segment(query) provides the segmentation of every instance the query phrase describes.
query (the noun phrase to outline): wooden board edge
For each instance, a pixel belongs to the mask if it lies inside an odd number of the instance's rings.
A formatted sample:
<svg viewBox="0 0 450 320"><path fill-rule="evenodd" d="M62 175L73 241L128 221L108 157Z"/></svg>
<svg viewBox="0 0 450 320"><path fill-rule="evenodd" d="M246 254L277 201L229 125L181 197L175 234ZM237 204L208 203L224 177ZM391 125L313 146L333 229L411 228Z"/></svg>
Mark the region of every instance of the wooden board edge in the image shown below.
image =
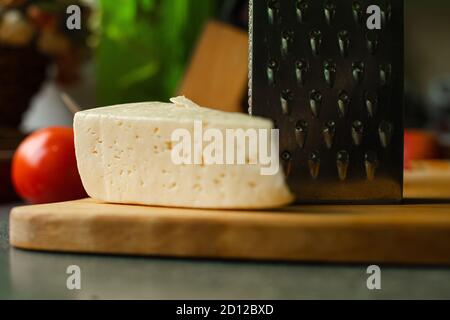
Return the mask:
<svg viewBox="0 0 450 320"><path fill-rule="evenodd" d="M130 219L111 220L91 217L85 220L76 219L68 223L67 217L60 217L50 214L27 214L21 208L11 210L10 221L10 242L12 246L23 249L79 253L94 253L120 255L158 256L184 258L226 259L303 262L419 264L434 265L450 265L450 234L448 226L444 226L440 229L435 226L422 226L419 230L415 224L389 227L376 225L339 225L322 229L311 224L303 226L276 225L226 224L223 220L213 221L207 220L200 224L196 221L187 219L181 222L174 219L167 220L150 218L137 221Z"/></svg>

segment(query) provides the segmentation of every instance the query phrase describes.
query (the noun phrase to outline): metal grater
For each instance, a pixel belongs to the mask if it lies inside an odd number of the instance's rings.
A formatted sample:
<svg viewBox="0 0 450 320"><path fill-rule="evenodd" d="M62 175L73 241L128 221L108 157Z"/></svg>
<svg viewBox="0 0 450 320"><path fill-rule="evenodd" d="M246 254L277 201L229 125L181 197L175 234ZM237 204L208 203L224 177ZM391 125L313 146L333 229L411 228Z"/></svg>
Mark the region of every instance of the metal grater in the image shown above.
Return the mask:
<svg viewBox="0 0 450 320"><path fill-rule="evenodd" d="M250 2L250 57L249 90L250 114L273 119L276 127L280 129L280 155L290 188L296 194L298 202L397 202L402 200L403 165L403 1L399 0L256 0ZM369 16L366 12L369 5L377 5L381 10L381 30L369 30L366 24Z"/></svg>

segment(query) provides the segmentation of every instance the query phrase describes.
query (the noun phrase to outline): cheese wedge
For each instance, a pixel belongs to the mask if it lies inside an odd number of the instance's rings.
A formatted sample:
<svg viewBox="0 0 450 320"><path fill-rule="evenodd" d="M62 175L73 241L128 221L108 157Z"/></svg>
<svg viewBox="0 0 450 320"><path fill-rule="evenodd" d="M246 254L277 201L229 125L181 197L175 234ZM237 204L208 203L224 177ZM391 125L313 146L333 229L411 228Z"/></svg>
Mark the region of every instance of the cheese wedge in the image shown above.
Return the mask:
<svg viewBox="0 0 450 320"><path fill-rule="evenodd" d="M272 121L237 113L231 113L200 107L183 97L171 99L172 103L149 102L121 105L99 108L78 112L74 119L75 141L77 163L83 184L87 192L92 198L107 202L116 203L199 208L247 209L276 207L289 204L294 198L285 182L282 169L271 175L261 175L263 165L246 159L245 164L207 164L201 159L200 163L185 164L174 161L174 150L173 132L182 129L195 137L195 123L201 123L204 128L213 128L225 134L227 129L272 129ZM184 151L180 155L187 155Z"/></svg>

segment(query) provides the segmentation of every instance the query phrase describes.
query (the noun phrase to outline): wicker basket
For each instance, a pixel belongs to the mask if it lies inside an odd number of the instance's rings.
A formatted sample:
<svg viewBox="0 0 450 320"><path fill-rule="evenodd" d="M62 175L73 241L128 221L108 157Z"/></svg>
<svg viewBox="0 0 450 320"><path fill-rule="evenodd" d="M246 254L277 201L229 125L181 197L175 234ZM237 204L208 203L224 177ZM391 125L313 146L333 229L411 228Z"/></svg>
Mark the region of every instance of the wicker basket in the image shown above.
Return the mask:
<svg viewBox="0 0 450 320"><path fill-rule="evenodd" d="M0 126L18 127L22 119L22 116L29 106L31 100L40 88L46 77L46 72L49 59L38 52L34 45L23 47L12 47L0 45Z"/></svg>

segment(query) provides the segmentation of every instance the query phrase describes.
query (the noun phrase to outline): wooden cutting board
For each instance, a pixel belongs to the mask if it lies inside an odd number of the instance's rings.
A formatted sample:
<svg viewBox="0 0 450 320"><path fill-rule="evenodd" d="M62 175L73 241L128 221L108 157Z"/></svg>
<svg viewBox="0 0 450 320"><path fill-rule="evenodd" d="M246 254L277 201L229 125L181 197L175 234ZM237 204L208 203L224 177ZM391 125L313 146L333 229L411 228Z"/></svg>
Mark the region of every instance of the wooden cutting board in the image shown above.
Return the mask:
<svg viewBox="0 0 450 320"><path fill-rule="evenodd" d="M242 109L247 96L248 76L248 37L247 32L220 21L212 21L207 24L194 52L178 93L186 96L200 105L214 108L225 111L237 112L248 111Z"/></svg>
<svg viewBox="0 0 450 320"><path fill-rule="evenodd" d="M421 199L447 199L450 204L450 161L442 160L434 160L432 161L417 161L412 163L412 168L405 173L404 182L404 192L406 198Z"/></svg>
<svg viewBox="0 0 450 320"><path fill-rule="evenodd" d="M169 208L106 204L88 199L64 203L18 207L13 209L10 216L10 241L13 246L25 249L72 252L208 258L328 262L400 263L417 264L450 264L450 204L364 205L317 205L301 206L269 211L228 211Z"/></svg>
<svg viewBox="0 0 450 320"><path fill-rule="evenodd" d="M205 258L331 262L340 262L438 264L450 265L450 163L443 161L413 163L413 169L405 174L405 197L423 200L406 200L404 205L306 205L266 211L224 211L136 206L99 203L91 199L53 204L17 207L12 210L10 217L10 241L13 246L26 249L74 252ZM433 202L424 198L442 199Z"/></svg>

